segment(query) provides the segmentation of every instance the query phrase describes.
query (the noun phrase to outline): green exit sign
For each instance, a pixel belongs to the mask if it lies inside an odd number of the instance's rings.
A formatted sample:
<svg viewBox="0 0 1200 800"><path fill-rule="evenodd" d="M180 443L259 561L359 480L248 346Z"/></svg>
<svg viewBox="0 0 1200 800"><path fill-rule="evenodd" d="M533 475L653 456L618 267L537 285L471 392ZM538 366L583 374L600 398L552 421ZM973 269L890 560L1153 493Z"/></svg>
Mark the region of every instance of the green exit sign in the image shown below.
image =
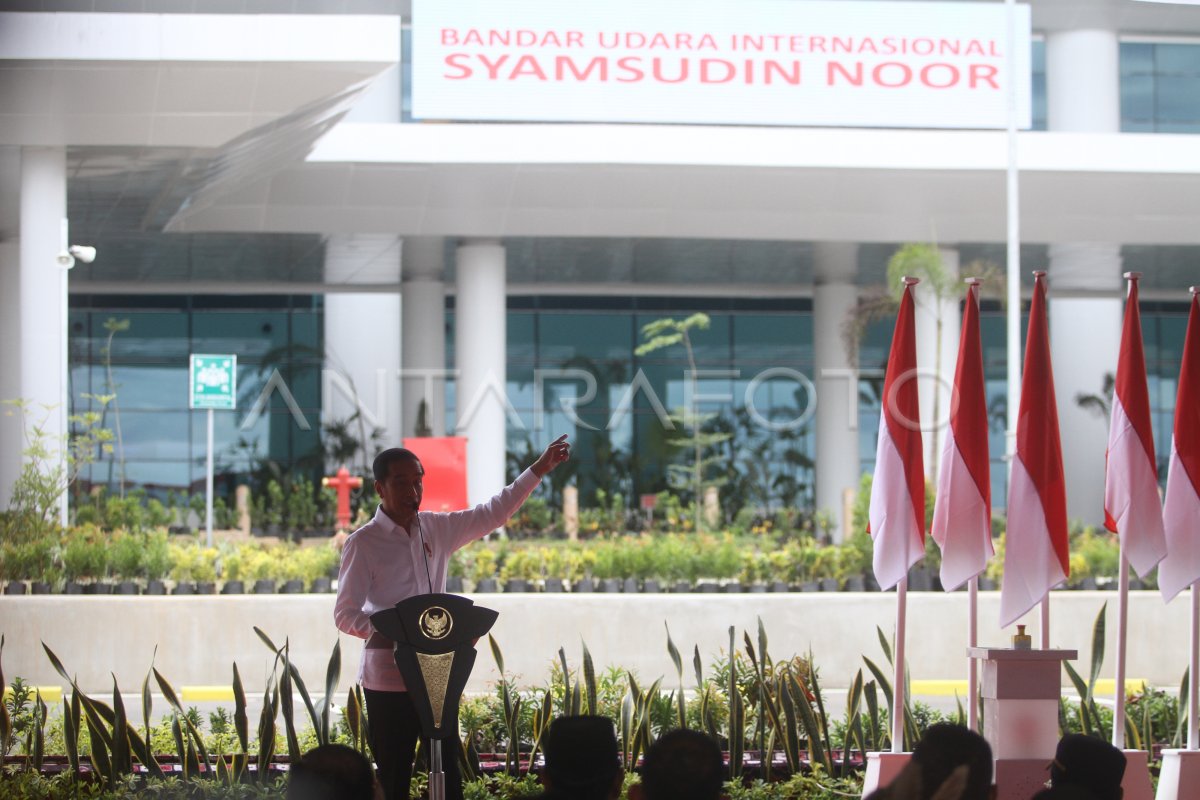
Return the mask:
<svg viewBox="0 0 1200 800"><path fill-rule="evenodd" d="M236 355L191 354L190 359L190 409L210 409L233 410L236 406Z"/></svg>

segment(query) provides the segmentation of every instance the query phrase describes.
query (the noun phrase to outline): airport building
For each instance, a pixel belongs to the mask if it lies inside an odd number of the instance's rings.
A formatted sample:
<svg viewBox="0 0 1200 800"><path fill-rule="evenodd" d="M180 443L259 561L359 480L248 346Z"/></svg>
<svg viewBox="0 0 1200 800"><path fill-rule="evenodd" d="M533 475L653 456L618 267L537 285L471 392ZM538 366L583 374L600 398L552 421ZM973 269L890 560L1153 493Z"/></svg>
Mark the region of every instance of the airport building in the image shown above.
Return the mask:
<svg viewBox="0 0 1200 800"><path fill-rule="evenodd" d="M106 394L103 425L120 428L119 453L102 455L83 477L94 486L123 481L157 492L203 490L206 447L205 414L188 409L189 354L237 354L237 410L214 414L219 492L254 479L266 466L316 477L335 464L330 441L359 442L352 462L412 435L466 436L470 500L489 497L512 469L562 432L578 444L575 480L587 502L600 490L635 500L670 486L670 468L691 465L687 437L697 424L710 436L708 472L739 505L826 509L842 531L846 495L872 467L891 317L864 312L885 290L888 260L905 244L931 244L950 275L997 274L1008 266L1007 168L1012 150L1019 190L1019 270L1047 269L1055 376L1072 518L1101 522L1107 417L1095 408L1116 365L1127 270L1140 272L1151 401L1160 464L1166 462L1190 286L1200 278L1200 6L1124 0L1033 0L1027 3L759 0L735 4L622 1L592 8L541 0L489 3L470 0L7 0L0 15L0 333L0 397L27 400L25 421L56 437ZM984 294L983 335L992 431L993 505L1005 502L1006 318L1001 296ZM918 286L920 369L953 376L961 292L938 293ZM20 415L0 417L0 506L6 505L26 441ZM928 469L953 400L943 381L921 378ZM681 342L643 351L647 323L705 313L710 323Z"/></svg>

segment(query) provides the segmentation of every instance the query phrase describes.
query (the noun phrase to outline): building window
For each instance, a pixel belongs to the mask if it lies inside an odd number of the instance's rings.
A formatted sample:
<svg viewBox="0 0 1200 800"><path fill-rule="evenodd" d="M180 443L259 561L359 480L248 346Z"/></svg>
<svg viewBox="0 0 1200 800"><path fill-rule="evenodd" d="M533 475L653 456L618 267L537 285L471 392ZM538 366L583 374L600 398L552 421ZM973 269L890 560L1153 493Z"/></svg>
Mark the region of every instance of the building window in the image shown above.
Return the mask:
<svg viewBox="0 0 1200 800"><path fill-rule="evenodd" d="M1121 131L1125 132L1200 133L1200 44L1153 42L1122 42L1120 48Z"/></svg>

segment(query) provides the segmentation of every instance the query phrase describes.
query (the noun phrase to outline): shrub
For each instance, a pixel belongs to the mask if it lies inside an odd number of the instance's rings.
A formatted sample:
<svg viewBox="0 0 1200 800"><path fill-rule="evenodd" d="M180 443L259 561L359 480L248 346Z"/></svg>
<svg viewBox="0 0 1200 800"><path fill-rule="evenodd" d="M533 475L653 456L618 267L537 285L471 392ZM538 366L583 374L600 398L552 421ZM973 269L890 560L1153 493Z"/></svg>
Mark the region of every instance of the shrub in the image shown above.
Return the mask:
<svg viewBox="0 0 1200 800"><path fill-rule="evenodd" d="M112 569L116 576L125 580L135 580L143 576L146 551L146 536L117 530L112 536L112 543L110 555Z"/></svg>

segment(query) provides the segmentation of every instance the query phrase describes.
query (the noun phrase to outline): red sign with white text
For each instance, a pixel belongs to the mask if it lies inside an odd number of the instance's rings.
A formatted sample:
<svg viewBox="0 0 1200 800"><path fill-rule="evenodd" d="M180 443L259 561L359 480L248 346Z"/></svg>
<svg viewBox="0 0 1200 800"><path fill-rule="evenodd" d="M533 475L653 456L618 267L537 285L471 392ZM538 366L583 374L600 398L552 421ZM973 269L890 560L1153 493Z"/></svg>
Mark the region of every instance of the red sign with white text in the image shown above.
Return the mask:
<svg viewBox="0 0 1200 800"><path fill-rule="evenodd" d="M757 0L684 2L680 0L622 0L590 5L552 0L413 0L413 115L422 119L691 123L765 125L962 128L1004 128L1007 122L1009 71L1015 76L1016 124L1026 129L1031 123L1030 11L1027 5L1013 6L1013 45L1008 44L1008 7L999 3L856 0Z"/></svg>

